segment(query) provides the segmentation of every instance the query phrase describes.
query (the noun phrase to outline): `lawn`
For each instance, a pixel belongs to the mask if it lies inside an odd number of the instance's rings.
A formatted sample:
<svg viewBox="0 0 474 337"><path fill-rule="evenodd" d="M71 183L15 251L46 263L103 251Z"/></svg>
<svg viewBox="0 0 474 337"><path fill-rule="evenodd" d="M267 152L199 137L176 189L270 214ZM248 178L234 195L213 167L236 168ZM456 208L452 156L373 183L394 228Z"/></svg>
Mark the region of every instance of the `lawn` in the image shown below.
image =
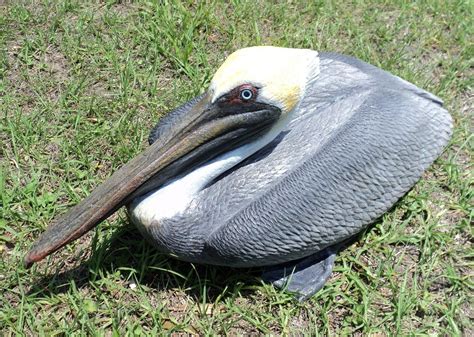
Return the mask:
<svg viewBox="0 0 474 337"><path fill-rule="evenodd" d="M473 5L471 1L354 1L350 2L298 1L213 1L203 2L149 1L85 2L77 0L43 1L0 1L0 335L130 335L180 332L207 335L223 334L392 335L474 335L472 220L472 154ZM242 47L261 44L307 48L350 54L389 71L441 97L454 119L454 135L447 149L410 192L336 259L335 271L326 286L311 299L300 304L285 293L261 282L258 271L203 266L180 262L156 252L129 223L123 209L90 233L27 271L22 263L26 250L55 217L79 201L112 172L145 148L149 128L170 109L204 91L214 71L230 52Z"/></svg>

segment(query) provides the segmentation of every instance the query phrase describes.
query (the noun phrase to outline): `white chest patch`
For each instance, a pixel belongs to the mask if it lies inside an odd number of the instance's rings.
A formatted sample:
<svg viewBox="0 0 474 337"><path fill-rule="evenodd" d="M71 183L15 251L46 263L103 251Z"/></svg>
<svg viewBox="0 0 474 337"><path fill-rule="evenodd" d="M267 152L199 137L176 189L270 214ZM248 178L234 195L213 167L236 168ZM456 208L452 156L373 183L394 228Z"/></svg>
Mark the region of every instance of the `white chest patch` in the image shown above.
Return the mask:
<svg viewBox="0 0 474 337"><path fill-rule="evenodd" d="M185 176L175 180L155 191L147 194L134 200L129 206L129 212L132 220L135 224L147 227L153 224L159 224L160 220L172 218L188 209L193 207L193 200L197 195L205 186L224 172L230 169L269 143L284 129L287 120L286 118L277 122L270 131L255 141L228 152L203 165Z"/></svg>

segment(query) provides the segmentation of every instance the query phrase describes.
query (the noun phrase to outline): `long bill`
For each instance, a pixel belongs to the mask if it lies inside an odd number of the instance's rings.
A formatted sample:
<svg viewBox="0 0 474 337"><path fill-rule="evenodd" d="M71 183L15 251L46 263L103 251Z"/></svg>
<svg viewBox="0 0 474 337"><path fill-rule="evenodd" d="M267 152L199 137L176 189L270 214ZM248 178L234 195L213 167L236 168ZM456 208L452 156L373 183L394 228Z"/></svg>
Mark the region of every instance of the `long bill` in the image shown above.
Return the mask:
<svg viewBox="0 0 474 337"><path fill-rule="evenodd" d="M35 243L27 254L24 261L27 268L84 234L131 200L131 196L135 197L148 191L147 182L156 178L165 169L170 167L174 163L182 164L188 162L182 158L191 158L194 165L199 158L209 158L209 151L218 154L219 150L224 148L222 142L236 145L264 132L277 120L280 114L279 109L259 106L253 110L247 110L240 113L224 113L222 106L210 103L210 95L206 93L200 101L193 105L183 118L173 128L172 133L166 142L157 141L117 171L109 178L95 189L83 200L51 224ZM207 156L202 156L202 152L207 152Z"/></svg>

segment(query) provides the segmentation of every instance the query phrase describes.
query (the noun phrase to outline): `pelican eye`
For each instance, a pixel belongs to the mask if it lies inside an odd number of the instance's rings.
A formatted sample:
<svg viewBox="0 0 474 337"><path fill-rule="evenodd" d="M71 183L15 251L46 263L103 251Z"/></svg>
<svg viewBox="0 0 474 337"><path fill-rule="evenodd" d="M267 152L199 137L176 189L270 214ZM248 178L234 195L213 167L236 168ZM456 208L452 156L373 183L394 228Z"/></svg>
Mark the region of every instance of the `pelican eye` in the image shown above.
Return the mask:
<svg viewBox="0 0 474 337"><path fill-rule="evenodd" d="M254 94L251 89L244 89L240 91L240 98L245 101L251 100Z"/></svg>

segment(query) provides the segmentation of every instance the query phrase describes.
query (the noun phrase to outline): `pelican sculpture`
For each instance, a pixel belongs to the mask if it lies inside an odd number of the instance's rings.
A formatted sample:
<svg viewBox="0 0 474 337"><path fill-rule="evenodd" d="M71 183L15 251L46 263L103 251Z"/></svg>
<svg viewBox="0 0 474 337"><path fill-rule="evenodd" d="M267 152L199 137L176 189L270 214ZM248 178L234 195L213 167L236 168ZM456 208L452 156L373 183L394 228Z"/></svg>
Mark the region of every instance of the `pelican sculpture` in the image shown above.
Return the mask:
<svg viewBox="0 0 474 337"><path fill-rule="evenodd" d="M148 148L116 172L86 198L51 225L32 247L24 260L28 267L88 231L122 206L127 206L131 220L158 249L179 259L192 262L237 267L264 267L263 279L292 292L300 299L308 298L322 287L331 273L335 256L342 243L354 236L384 213L410 189L441 152L451 136L452 120L439 98L395 76L352 57L303 49L291 49L266 46L241 49L230 55L215 74L207 91L163 117L151 132Z"/></svg>

